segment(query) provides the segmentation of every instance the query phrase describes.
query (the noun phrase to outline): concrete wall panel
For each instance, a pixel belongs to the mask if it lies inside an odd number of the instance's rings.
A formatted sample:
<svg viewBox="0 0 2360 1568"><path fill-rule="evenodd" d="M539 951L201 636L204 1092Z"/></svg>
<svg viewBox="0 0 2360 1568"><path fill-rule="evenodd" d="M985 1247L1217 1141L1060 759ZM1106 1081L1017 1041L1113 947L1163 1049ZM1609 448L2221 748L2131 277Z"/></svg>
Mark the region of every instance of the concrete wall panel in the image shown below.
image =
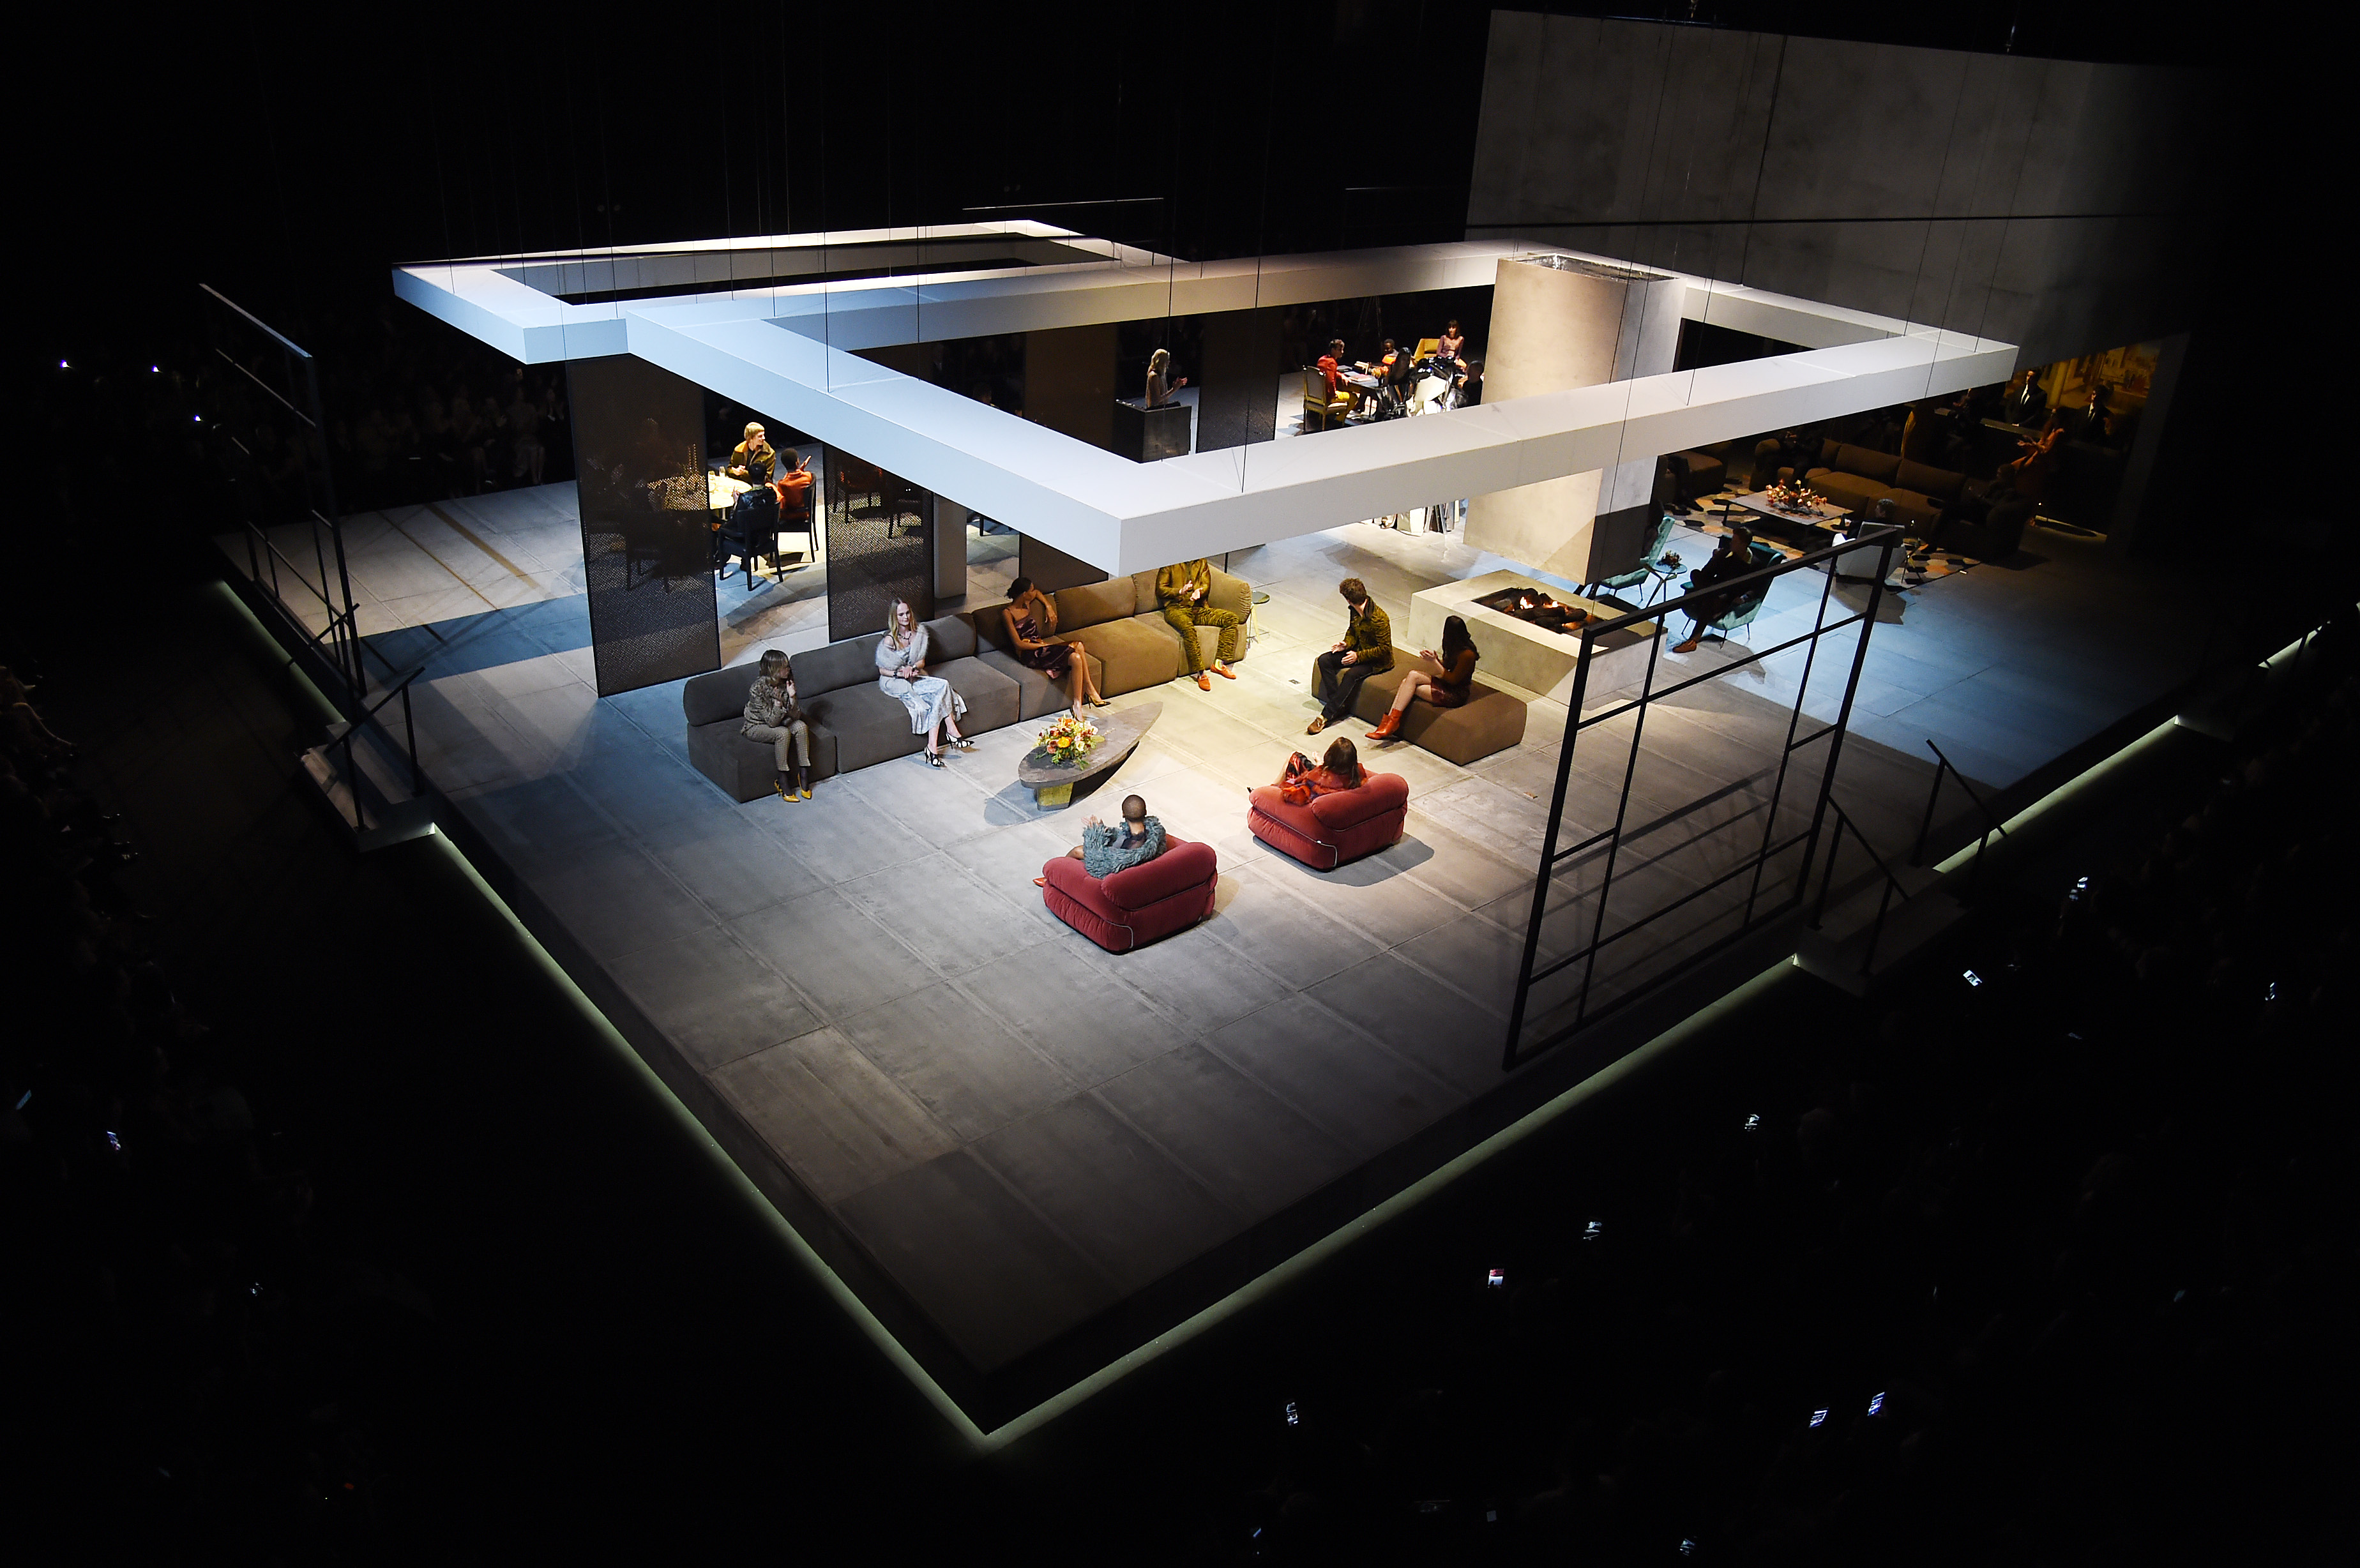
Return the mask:
<svg viewBox="0 0 2360 1568"><path fill-rule="evenodd" d="M2027 364L2158 336L2184 328L2193 294L2219 245L2196 208L2214 181L2217 134L2211 78L2191 71L2017 58L1653 24L1495 12L1470 209L1470 235L1574 248L2021 343Z"/></svg>

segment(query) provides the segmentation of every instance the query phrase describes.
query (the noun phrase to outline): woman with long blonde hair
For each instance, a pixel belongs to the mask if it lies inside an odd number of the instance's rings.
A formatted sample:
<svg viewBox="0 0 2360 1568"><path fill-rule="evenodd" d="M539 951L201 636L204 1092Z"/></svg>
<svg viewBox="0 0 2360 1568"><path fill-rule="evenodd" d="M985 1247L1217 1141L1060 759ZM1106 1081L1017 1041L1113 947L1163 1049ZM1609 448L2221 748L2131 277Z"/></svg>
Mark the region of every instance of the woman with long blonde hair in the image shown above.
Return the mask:
<svg viewBox="0 0 2360 1568"><path fill-rule="evenodd" d="M1167 349L1158 348L1152 354L1148 369L1144 403L1150 408L1163 407L1172 402L1177 391L1189 384L1185 376L1175 382L1170 380L1171 356Z"/></svg>
<svg viewBox="0 0 2360 1568"><path fill-rule="evenodd" d="M897 597L891 604L887 630L876 645L875 659L880 690L901 703L910 715L912 733L926 735L925 761L930 768L943 768L938 746L944 733L960 752L974 752L976 744L962 735L955 720L967 710L964 701L946 680L925 672L931 637L905 601Z"/></svg>

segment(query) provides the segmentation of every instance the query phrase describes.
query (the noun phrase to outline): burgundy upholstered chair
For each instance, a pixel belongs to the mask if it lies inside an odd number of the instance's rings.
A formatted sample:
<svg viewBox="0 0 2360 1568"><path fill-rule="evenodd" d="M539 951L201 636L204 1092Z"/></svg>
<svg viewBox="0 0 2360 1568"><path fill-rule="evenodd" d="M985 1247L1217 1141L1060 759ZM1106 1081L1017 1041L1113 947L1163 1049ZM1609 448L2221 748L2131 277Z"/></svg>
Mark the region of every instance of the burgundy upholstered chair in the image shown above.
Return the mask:
<svg viewBox="0 0 2360 1568"><path fill-rule="evenodd" d="M1405 823L1409 785L1402 776L1371 771L1360 788L1316 798L1306 806L1286 804L1275 784L1253 789L1247 825L1260 841L1317 869L1327 870L1388 847L1401 838Z"/></svg>
<svg viewBox="0 0 2360 1568"><path fill-rule="evenodd" d="M1213 911L1218 876L1218 855L1211 844L1184 840L1167 833L1165 851L1153 859L1099 879L1089 877L1080 861L1061 855L1043 866L1045 906L1060 919L1109 952L1124 953L1163 938L1200 921Z"/></svg>

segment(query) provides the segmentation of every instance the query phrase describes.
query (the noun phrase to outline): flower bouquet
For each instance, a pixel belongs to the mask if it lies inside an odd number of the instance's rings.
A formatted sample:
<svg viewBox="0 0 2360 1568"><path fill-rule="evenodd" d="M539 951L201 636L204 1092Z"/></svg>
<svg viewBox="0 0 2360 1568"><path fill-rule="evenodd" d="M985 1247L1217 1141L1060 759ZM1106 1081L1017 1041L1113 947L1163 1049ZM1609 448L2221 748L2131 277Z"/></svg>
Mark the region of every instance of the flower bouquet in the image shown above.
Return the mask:
<svg viewBox="0 0 2360 1568"><path fill-rule="evenodd" d="M1050 762L1065 765L1076 765L1104 738L1095 725L1068 713L1061 716L1039 735L1037 746Z"/></svg>
<svg viewBox="0 0 2360 1568"><path fill-rule="evenodd" d="M1765 493L1765 501L1774 509L1798 515L1817 516L1818 509L1824 502L1824 497L1798 483L1773 483Z"/></svg>

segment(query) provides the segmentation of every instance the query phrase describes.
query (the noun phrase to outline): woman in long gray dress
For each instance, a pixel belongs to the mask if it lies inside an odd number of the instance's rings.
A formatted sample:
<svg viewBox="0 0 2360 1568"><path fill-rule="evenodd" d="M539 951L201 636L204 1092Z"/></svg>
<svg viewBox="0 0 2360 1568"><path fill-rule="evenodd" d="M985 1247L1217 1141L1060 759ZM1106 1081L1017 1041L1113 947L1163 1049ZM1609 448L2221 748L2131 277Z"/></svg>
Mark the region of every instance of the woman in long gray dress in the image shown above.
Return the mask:
<svg viewBox="0 0 2360 1568"><path fill-rule="evenodd" d="M940 737L945 732L962 753L976 750L975 743L961 734L955 719L966 711L966 703L946 680L925 673L930 637L906 602L897 598L892 604L887 632L876 646L875 658L880 690L901 702L910 714L912 733L926 735L925 759L929 767L943 768L939 751Z"/></svg>

